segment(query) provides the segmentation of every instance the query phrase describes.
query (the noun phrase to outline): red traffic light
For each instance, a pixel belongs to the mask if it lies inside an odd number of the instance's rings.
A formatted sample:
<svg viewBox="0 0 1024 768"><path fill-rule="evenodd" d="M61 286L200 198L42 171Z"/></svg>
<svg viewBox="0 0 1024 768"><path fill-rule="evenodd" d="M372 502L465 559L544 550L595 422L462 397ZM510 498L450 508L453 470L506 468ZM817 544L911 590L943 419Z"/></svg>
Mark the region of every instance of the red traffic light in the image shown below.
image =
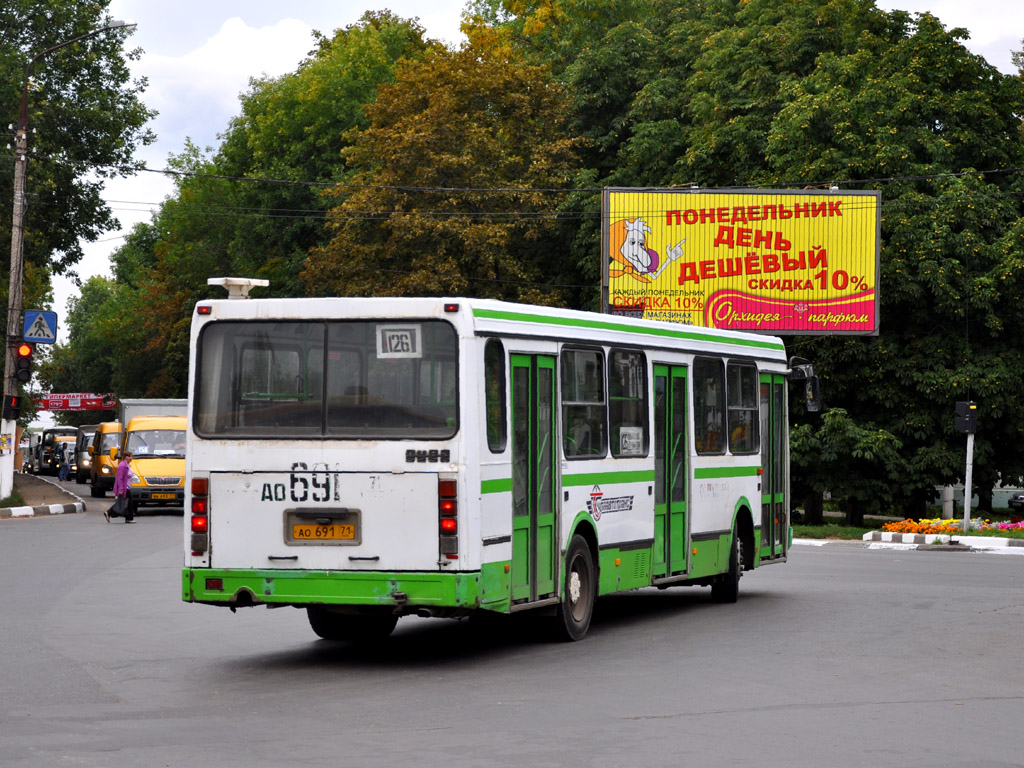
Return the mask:
<svg viewBox="0 0 1024 768"><path fill-rule="evenodd" d="M16 346L15 378L20 382L25 383L29 382L32 376L32 357L34 350L34 345L27 342L21 342Z"/></svg>
<svg viewBox="0 0 1024 768"><path fill-rule="evenodd" d="M20 414L21 396L10 395L4 396L3 400L2 417L6 420L17 420Z"/></svg>

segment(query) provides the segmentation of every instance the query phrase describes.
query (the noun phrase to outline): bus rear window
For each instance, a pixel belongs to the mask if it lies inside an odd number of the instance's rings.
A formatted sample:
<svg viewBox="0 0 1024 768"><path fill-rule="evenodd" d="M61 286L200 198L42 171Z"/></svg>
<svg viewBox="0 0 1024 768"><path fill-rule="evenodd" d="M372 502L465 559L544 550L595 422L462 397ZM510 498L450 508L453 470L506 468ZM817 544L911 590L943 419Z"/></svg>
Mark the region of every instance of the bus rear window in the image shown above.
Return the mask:
<svg viewBox="0 0 1024 768"><path fill-rule="evenodd" d="M317 321L287 322L218 322L206 326L199 338L195 428L201 436L296 438L324 436L357 439L444 439L453 436L457 427L457 343L453 327L444 321Z"/></svg>

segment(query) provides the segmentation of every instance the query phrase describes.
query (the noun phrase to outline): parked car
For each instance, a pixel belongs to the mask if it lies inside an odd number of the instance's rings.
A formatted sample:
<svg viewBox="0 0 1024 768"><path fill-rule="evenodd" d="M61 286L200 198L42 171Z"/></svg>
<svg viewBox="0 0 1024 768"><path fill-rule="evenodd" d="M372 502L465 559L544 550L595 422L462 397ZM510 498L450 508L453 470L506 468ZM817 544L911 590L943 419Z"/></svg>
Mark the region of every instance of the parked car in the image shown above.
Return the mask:
<svg viewBox="0 0 1024 768"><path fill-rule="evenodd" d="M1016 511L1024 510L1024 491L1013 492L1008 501L1009 506Z"/></svg>

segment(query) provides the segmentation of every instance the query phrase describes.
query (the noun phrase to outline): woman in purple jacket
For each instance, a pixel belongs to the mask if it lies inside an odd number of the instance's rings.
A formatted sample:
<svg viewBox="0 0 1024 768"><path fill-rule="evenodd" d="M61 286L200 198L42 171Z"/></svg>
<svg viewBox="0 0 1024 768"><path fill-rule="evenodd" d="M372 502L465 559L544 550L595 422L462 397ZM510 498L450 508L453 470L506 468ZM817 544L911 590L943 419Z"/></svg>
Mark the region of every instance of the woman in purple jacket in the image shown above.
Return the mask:
<svg viewBox="0 0 1024 768"><path fill-rule="evenodd" d="M125 523L134 523L134 503L130 494L131 471L130 464L132 456L131 451L125 451L116 469L113 488L115 499L125 498L125 502L122 502L122 513L125 519ZM106 513L108 521L110 516L118 516L114 511Z"/></svg>

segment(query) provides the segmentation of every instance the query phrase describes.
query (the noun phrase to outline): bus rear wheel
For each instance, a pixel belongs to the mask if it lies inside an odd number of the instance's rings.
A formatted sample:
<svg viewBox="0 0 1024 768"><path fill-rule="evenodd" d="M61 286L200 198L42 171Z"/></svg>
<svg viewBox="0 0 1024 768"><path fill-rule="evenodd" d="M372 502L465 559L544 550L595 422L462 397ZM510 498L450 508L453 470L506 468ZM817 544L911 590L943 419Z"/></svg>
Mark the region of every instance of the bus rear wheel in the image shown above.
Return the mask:
<svg viewBox="0 0 1024 768"><path fill-rule="evenodd" d="M597 589L596 571L590 549L583 537L575 534L570 542L565 561L565 580L562 598L556 615L555 628L558 639L569 641L578 641L586 635L592 618Z"/></svg>
<svg viewBox="0 0 1024 768"><path fill-rule="evenodd" d="M385 639L391 634L397 623L398 617L393 614L377 614L363 615L332 612L325 606L307 606L307 615L311 627L318 636L326 640L365 644Z"/></svg>
<svg viewBox="0 0 1024 768"><path fill-rule="evenodd" d="M738 601L739 589L739 583L742 573L742 553L741 540L735 527L733 531L731 552L728 572L712 585L712 599L718 603L734 603Z"/></svg>

